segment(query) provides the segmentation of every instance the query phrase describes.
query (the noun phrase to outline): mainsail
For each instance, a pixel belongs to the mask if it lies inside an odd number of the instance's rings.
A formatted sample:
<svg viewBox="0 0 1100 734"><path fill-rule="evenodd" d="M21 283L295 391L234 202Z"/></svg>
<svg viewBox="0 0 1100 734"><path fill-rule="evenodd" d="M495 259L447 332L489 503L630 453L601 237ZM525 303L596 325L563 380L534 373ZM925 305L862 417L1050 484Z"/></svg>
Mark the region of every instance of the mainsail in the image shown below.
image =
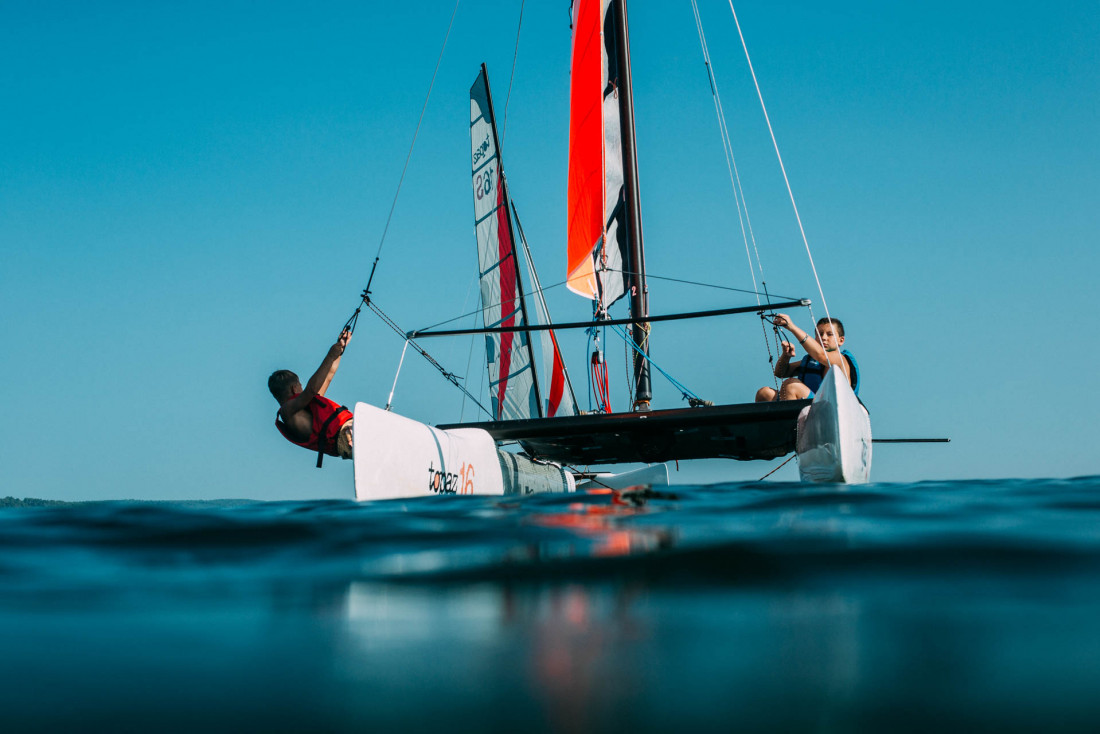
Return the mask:
<svg viewBox="0 0 1100 734"><path fill-rule="evenodd" d="M542 352L548 364L544 373L551 375L547 400L542 399L535 369L535 356L529 332L521 330L529 324L506 185L503 178L494 116L485 65L471 88L471 112L472 178L483 319L485 327L501 327L520 330L486 334L486 355L489 373L489 386L494 420L505 420L576 414L575 402L553 332L543 332ZM537 316L546 324L549 320L532 264L527 261L537 294Z"/></svg>
<svg viewBox="0 0 1100 734"><path fill-rule="evenodd" d="M575 5L571 84L568 189L568 227L567 284L570 290L597 301L597 311L604 311L625 293L627 277L624 266L629 260L626 234L622 131L620 123L618 58L615 33L609 29L614 21L610 0L576 0Z"/></svg>

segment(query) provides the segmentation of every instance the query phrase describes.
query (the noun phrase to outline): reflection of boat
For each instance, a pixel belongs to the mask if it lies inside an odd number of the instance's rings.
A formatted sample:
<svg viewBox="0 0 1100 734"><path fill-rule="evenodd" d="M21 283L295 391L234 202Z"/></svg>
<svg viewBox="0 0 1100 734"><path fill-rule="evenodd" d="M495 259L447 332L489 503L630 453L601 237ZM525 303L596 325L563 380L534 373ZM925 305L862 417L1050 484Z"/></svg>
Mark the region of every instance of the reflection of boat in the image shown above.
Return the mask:
<svg viewBox="0 0 1100 734"><path fill-rule="evenodd" d="M454 434L456 447L477 434L479 446L515 441L537 464L528 462L532 471L565 467L707 458L774 459L805 445L813 468L801 474L809 481L865 481L868 474L843 470L855 462L846 455L854 450L869 468L870 425L860 404L866 434L825 430L824 426L849 425L850 401L820 398L809 412L814 434L798 437L799 415L811 401L714 405L692 398L690 408L652 410L650 330L654 322L801 307L810 303L803 299L708 311L651 316L649 311L636 159L626 0L575 0L571 78L568 204L568 288L593 302L593 321L552 325L522 232L508 196L485 67L471 89L471 160L483 319L483 328L409 331L409 340L473 333L485 336L489 378L489 420L445 425L432 430L432 441ZM553 330L594 327L618 329L633 351L631 381L633 411L611 413L605 361L598 345L591 357L592 385L597 411L581 414ZM377 411L356 411L356 453L373 466L370 480L356 465L356 485L385 481L386 470L363 452L374 445L358 438L361 429L388 443L380 431L365 422L385 420ZM440 448L437 471L460 474L466 463L460 453L448 458ZM611 318L610 307L625 296L630 308L628 318ZM828 450L815 444L815 436L828 436ZM489 463L489 453L478 448L480 465ZM523 288L525 269L530 292ZM428 474L427 467L409 471ZM391 461L402 462L399 450Z"/></svg>

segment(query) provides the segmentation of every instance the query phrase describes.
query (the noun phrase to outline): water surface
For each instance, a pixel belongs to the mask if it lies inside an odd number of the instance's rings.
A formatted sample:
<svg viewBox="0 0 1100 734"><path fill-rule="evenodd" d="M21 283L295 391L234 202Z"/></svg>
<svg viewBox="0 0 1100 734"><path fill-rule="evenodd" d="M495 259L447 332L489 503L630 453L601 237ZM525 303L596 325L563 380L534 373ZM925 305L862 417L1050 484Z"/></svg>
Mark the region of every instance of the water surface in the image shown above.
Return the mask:
<svg viewBox="0 0 1100 734"><path fill-rule="evenodd" d="M441 497L359 504L352 502L93 503L0 509L0 731L601 731L1100 730L1100 477L1073 480L960 482L828 487L759 483L524 498Z"/></svg>

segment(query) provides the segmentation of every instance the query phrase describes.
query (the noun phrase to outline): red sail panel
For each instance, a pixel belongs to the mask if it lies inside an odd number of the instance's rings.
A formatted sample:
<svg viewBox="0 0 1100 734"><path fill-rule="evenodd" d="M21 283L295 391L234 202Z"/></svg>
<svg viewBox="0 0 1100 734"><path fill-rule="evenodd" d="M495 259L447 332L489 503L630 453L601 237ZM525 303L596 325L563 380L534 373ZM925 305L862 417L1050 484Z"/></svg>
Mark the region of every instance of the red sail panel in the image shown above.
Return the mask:
<svg viewBox="0 0 1100 734"><path fill-rule="evenodd" d="M516 271L517 266L508 218L508 206L504 199L504 186L497 185L497 225L500 289L501 299L500 312L508 315L500 324L506 328L514 326L519 308ZM508 385L515 332L503 332L501 336L500 351L499 382L497 386L497 419L504 419L505 395Z"/></svg>
<svg viewBox="0 0 1100 734"><path fill-rule="evenodd" d="M567 284L569 289L583 296L595 299L598 293L593 264L593 253L604 231L603 113L603 59L601 39L601 0L577 0L572 51L568 188L568 217Z"/></svg>
<svg viewBox="0 0 1100 734"><path fill-rule="evenodd" d="M550 388L547 410L547 417L556 417L562 405L562 399L565 393L566 376L564 365L556 339L552 331L549 331L553 352ZM571 405L570 410L564 414L571 415L576 412Z"/></svg>

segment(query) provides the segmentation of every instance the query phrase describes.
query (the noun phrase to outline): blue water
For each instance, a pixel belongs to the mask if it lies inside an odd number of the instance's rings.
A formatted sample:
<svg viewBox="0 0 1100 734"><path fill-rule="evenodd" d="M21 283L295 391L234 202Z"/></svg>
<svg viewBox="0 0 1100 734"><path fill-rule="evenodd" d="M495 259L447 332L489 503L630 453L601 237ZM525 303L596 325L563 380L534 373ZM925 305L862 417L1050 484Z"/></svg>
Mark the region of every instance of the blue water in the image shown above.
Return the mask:
<svg viewBox="0 0 1100 734"><path fill-rule="evenodd" d="M540 496L516 500L452 497L359 504L351 502L96 503L0 509L0 731L942 731L1097 731L1100 723L1100 476L1073 480L958 482L811 488L788 484L734 484L638 493Z"/></svg>

